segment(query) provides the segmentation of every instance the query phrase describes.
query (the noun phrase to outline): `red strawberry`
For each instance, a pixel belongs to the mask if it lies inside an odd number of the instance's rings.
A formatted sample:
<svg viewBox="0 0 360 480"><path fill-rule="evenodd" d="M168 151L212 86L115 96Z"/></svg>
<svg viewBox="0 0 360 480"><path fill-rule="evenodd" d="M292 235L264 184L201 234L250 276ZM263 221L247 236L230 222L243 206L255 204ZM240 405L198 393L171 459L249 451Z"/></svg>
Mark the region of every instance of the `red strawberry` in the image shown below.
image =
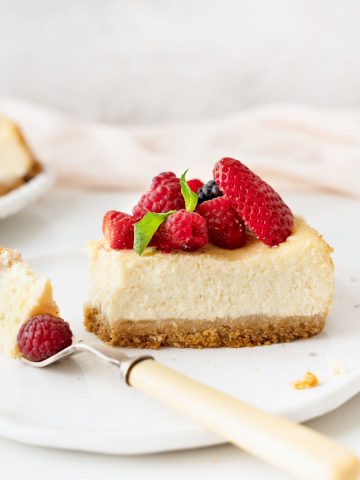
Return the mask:
<svg viewBox="0 0 360 480"><path fill-rule="evenodd" d="M191 190L195 193L197 193L197 192L204 184L201 180L197 179L191 179L187 181L187 183Z"/></svg>
<svg viewBox="0 0 360 480"><path fill-rule="evenodd" d="M292 232L294 218L290 208L286 205L277 192L257 175L239 161L231 158L224 158L215 164L214 173L214 178L220 189L231 202L235 209L244 220L247 225L262 242L269 246L275 246L285 241Z"/></svg>
<svg viewBox="0 0 360 480"><path fill-rule="evenodd" d="M181 190L180 182L173 172L164 172L153 178L151 189L141 197L137 205L133 209L133 215L139 220L148 212L153 212L158 213L167 212L171 210L179 210L185 207L184 199Z"/></svg>
<svg viewBox="0 0 360 480"><path fill-rule="evenodd" d="M116 211L108 211L105 215L103 221L103 233L111 248L118 250L123 249L129 249L133 248L134 238L134 225L137 220L133 217L124 213Z"/></svg>
<svg viewBox="0 0 360 480"><path fill-rule="evenodd" d="M214 244L220 247L228 249L235 249L243 246L245 239L245 228L244 223L236 211L232 206L230 201L225 197L218 197L204 202L197 207L197 212L206 219L209 233L209 240Z"/></svg>

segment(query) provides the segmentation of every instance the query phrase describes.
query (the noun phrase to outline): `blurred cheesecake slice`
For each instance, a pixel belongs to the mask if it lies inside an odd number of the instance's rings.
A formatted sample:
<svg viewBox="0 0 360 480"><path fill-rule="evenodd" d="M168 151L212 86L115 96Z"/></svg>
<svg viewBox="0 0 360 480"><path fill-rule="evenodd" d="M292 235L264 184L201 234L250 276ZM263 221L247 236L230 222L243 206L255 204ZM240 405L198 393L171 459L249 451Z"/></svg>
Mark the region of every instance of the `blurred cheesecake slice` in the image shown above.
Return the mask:
<svg viewBox="0 0 360 480"><path fill-rule="evenodd" d="M0 195L3 195L20 186L32 178L41 170L41 166L36 160L18 126L6 117L0 115Z"/></svg>
<svg viewBox="0 0 360 480"><path fill-rule="evenodd" d="M0 247L0 350L9 356L15 357L19 355L17 347L17 334L22 324L35 315L48 313L54 315L58 315L58 308L53 298L52 287L49 279L33 271L31 267L23 261L19 252L6 248Z"/></svg>

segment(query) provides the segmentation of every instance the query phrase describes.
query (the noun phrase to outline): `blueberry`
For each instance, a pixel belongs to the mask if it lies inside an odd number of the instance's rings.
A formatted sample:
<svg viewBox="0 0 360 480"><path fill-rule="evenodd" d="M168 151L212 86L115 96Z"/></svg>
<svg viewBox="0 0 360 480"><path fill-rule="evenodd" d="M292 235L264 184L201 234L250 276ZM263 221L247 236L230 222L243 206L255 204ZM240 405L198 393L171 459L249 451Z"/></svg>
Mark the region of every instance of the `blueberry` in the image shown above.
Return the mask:
<svg viewBox="0 0 360 480"><path fill-rule="evenodd" d="M214 180L209 180L206 184L199 188L197 192L198 200L198 204L200 204L204 202L223 195L218 186Z"/></svg>

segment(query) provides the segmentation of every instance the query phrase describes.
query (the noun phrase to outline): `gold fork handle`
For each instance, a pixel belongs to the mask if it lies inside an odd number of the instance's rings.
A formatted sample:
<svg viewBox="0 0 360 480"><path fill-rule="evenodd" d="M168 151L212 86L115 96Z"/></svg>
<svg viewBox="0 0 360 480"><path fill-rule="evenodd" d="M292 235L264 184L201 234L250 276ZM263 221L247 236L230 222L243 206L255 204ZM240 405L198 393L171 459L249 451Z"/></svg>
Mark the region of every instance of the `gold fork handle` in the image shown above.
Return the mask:
<svg viewBox="0 0 360 480"><path fill-rule="evenodd" d="M299 478L319 480L355 480L360 473L359 460L354 454L330 439L304 426L293 423L283 418L268 413L229 396L177 372L150 359L146 359L132 366L128 373L128 381L130 385L178 411L193 418L206 427L236 445L269 463L294 475Z"/></svg>

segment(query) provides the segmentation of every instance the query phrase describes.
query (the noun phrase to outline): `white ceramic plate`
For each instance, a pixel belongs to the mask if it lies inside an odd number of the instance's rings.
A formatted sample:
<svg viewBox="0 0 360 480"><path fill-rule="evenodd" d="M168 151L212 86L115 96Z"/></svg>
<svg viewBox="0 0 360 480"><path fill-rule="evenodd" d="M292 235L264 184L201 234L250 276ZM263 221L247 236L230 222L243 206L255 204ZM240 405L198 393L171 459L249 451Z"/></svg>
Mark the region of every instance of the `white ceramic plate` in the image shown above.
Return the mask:
<svg viewBox="0 0 360 480"><path fill-rule="evenodd" d="M195 423L173 412L122 383L119 373L114 367L106 367L90 356L84 354L47 369L37 370L0 355L1 392L0 399L0 435L30 444L117 454L135 454L196 447L221 443L222 439L211 434ZM359 345L360 327L360 273L343 270L338 266L336 272L337 293L334 308L323 333L306 341L252 348L207 350L165 349L153 353L157 360L217 388L269 411L284 415L296 421L305 421L334 409L360 391L360 349ZM62 307L62 316L70 321L77 338L97 343L93 335L84 332L82 325L82 301L87 298L86 261L83 254L69 254L62 256L46 256L27 259L40 270L47 273L53 280L56 298ZM291 382L302 376L309 369L319 377L320 387L299 392L291 387ZM341 363L345 370L341 375L333 375L325 359L329 355ZM116 356L117 349L110 349Z"/></svg>
<svg viewBox="0 0 360 480"><path fill-rule="evenodd" d="M0 219L9 217L17 213L42 196L54 185L54 173L48 169L45 169L28 182L21 186L0 197Z"/></svg>

